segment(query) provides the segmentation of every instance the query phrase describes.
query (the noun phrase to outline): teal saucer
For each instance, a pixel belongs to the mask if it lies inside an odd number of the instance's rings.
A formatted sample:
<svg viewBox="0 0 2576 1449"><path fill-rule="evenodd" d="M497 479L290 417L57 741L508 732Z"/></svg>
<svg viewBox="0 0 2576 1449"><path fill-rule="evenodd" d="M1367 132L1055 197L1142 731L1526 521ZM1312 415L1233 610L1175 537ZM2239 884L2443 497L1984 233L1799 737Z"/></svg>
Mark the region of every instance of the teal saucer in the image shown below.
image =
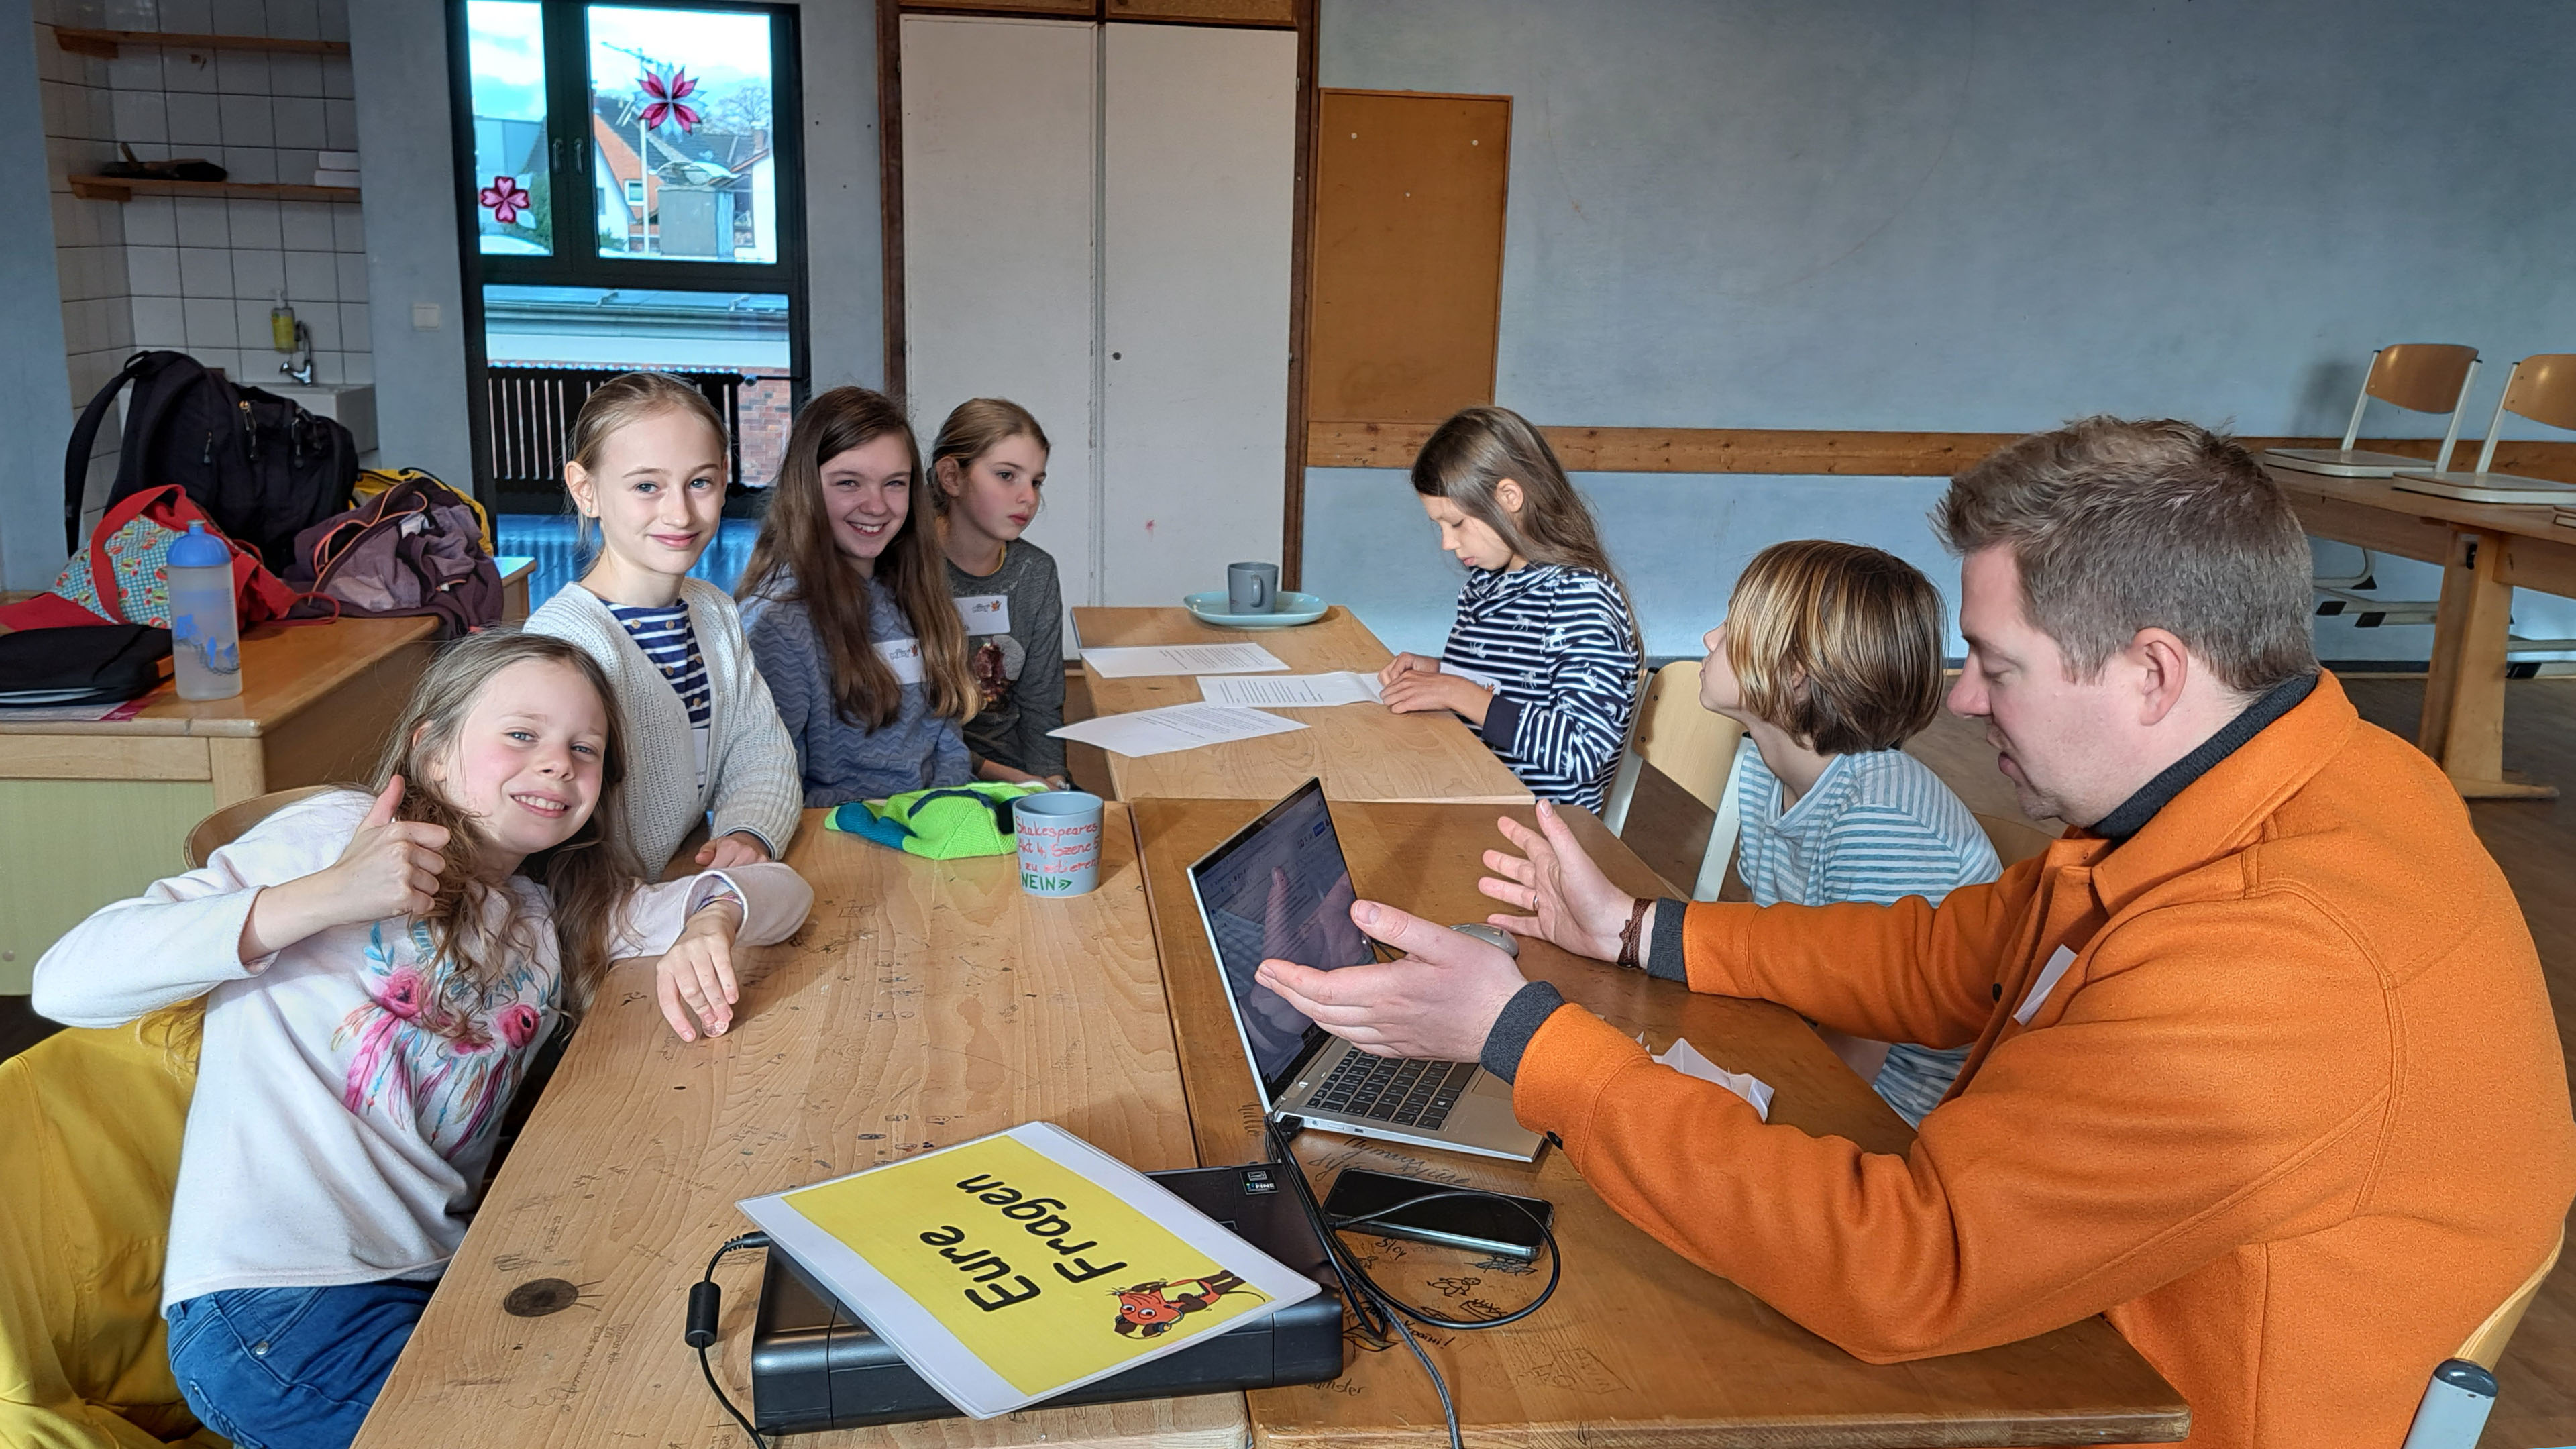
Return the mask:
<svg viewBox="0 0 2576 1449"><path fill-rule="evenodd" d="M1187 594L1183 601L1190 613L1201 622L1213 627L1243 629L1285 628L1314 623L1329 611L1330 605L1321 596L1284 590L1276 596L1276 611L1264 614L1237 614L1229 612L1230 604L1226 590Z"/></svg>

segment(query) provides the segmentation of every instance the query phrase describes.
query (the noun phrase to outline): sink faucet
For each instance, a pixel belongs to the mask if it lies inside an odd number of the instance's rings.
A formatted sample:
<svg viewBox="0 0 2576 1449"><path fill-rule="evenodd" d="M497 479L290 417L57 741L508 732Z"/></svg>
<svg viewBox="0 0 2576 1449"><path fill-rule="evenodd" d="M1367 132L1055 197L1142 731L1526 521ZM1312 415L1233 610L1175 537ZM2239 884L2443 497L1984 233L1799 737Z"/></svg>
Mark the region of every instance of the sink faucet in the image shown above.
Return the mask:
<svg viewBox="0 0 2576 1449"><path fill-rule="evenodd" d="M280 363L280 372L300 384L309 385L313 382L314 364L309 325L297 319L294 334L298 349Z"/></svg>

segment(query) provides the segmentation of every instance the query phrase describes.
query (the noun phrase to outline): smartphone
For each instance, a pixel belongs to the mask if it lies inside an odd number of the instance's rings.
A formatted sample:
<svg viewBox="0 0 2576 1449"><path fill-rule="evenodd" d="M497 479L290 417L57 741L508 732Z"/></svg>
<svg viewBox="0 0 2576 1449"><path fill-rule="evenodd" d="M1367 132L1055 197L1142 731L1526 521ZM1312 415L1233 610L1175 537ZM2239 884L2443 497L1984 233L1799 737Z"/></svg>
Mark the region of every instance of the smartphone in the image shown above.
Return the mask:
<svg viewBox="0 0 2576 1449"><path fill-rule="evenodd" d="M1386 1237L1420 1241L1524 1261L1534 1260L1543 1241L1541 1227L1552 1219L1552 1207L1547 1201L1504 1194L1434 1198L1399 1209L1399 1204L1448 1190L1445 1184L1353 1168L1340 1172L1322 1208L1329 1224Z"/></svg>

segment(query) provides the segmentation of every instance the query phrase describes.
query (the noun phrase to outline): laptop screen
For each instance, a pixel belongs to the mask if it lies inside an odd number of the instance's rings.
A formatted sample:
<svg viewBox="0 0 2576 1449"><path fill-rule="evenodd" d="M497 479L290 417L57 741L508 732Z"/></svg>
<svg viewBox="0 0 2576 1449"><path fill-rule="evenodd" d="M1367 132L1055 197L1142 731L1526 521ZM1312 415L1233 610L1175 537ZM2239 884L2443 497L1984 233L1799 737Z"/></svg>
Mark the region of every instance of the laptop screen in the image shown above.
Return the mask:
<svg viewBox="0 0 2576 1449"><path fill-rule="evenodd" d="M1293 1084L1295 1071L1330 1038L1292 1005L1254 980L1260 961L1274 957L1326 970L1373 961L1373 944L1349 918L1355 889L1318 780L1309 782L1193 865L1190 876L1267 1104Z"/></svg>

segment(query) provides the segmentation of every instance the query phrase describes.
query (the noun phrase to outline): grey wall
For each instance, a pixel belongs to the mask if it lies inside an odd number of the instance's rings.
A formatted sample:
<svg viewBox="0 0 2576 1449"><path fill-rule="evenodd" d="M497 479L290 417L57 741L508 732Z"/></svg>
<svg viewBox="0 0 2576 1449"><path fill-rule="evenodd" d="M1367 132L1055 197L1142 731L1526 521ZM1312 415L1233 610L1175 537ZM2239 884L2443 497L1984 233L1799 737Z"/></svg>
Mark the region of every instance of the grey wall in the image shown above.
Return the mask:
<svg viewBox="0 0 2576 1449"><path fill-rule="evenodd" d="M0 211L22 220L0 236L0 332L11 344L0 352L0 391L23 424L0 435L0 588L36 590L49 585L63 563L63 443L72 416L54 227L28 223L53 216L49 151L38 80L35 19L29 0L0 0L0 133L21 139L19 144L0 148Z"/></svg>
<svg viewBox="0 0 2576 1449"><path fill-rule="evenodd" d="M2565 263L2576 198L2562 182L2576 159L2576 10L2539 0L2459 7L2395 0L2121 0L2085 5L1956 0L1594 0L1321 0L1321 79L1326 86L1511 94L1515 111L1497 401L1550 424L2014 431L2093 411L2179 415L2252 433L2339 433L2370 349L2397 340L2468 341L2487 357L2468 431L2481 427L2512 358L2576 346L2576 280ZM1779 538L1825 535L1879 542L1956 582L1921 520L1939 481L1585 476L1659 654L1694 652L1745 558ZM1311 474L1305 564L1310 585L1357 602L1396 648L1438 643L1458 581L1397 472ZM2328 657L2425 657L2430 629L2364 632L2321 620ZM2527 598L2517 622L2576 634L2576 606ZM2383 568L2392 593L2431 598L2432 569Z"/></svg>
<svg viewBox="0 0 2576 1449"><path fill-rule="evenodd" d="M465 339L460 327L461 281L443 7L418 0L348 0L359 118L381 458L386 466L418 465L453 480L472 477L465 385ZM801 6L812 376L816 390L846 382L881 385L883 348L873 0L806 0ZM414 326L415 303L436 305L439 322L433 331Z"/></svg>
<svg viewBox="0 0 2576 1449"><path fill-rule="evenodd" d="M473 475L468 417L460 271L445 6L413 0L347 0L358 124L371 338L381 465L419 467L465 487ZM435 307L435 325L415 326L415 307Z"/></svg>

